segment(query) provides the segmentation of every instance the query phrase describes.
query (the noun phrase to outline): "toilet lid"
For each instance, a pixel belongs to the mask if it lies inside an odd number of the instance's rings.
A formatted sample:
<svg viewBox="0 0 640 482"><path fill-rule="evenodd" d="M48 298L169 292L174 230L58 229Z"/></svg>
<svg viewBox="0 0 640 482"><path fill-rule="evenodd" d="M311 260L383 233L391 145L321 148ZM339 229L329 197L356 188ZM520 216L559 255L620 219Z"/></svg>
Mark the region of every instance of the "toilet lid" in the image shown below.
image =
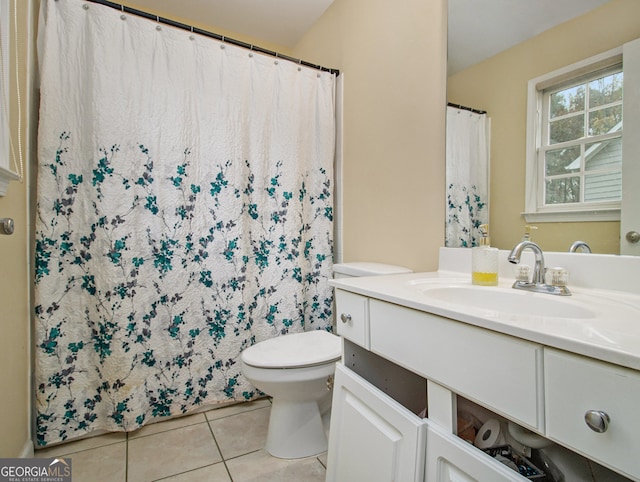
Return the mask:
<svg viewBox="0 0 640 482"><path fill-rule="evenodd" d="M260 342L244 350L241 355L242 361L248 365L260 368L291 368L312 366L339 360L341 356L341 343L339 337L322 330L285 335Z"/></svg>

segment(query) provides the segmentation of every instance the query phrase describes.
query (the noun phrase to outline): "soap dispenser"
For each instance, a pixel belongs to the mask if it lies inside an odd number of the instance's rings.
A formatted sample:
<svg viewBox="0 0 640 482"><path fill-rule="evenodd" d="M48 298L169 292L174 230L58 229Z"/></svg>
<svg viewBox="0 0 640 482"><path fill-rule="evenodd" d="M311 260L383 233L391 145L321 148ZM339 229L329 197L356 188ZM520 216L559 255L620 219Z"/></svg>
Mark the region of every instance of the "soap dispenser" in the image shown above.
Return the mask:
<svg viewBox="0 0 640 482"><path fill-rule="evenodd" d="M498 267L499 249L490 246L489 226L484 224L479 227L482 235L479 246L472 248L472 284L486 286L496 286L498 283Z"/></svg>

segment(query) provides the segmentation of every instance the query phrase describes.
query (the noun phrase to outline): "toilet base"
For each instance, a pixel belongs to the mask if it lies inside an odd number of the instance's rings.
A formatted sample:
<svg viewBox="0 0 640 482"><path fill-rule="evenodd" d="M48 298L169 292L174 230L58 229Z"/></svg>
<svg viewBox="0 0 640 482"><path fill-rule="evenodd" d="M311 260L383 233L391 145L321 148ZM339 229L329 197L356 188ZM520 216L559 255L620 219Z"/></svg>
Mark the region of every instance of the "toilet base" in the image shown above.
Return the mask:
<svg viewBox="0 0 640 482"><path fill-rule="evenodd" d="M274 396L272 403L267 439L265 450L274 457L286 459L302 458L319 454L327 450L328 443L318 401L297 401L279 400Z"/></svg>

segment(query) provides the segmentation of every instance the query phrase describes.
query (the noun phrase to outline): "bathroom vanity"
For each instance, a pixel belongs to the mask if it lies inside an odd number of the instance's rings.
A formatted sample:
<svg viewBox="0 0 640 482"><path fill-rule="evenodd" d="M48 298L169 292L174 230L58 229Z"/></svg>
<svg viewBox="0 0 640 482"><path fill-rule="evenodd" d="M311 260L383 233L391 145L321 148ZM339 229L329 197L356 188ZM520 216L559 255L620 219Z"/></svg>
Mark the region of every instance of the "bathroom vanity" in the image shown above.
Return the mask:
<svg viewBox="0 0 640 482"><path fill-rule="evenodd" d="M640 297L629 278L640 269L636 260L596 255L546 254L551 264L569 269L571 298L511 290L510 266L506 264L506 252L502 252L499 287L472 287L467 262L468 250L442 248L438 273L419 273L331 281L336 289L337 333L343 338L344 358L336 369L327 471L327 481L521 481L527 479L456 435L459 400L466 400L616 472L597 480L640 479L640 411L636 409L640 396Z"/></svg>

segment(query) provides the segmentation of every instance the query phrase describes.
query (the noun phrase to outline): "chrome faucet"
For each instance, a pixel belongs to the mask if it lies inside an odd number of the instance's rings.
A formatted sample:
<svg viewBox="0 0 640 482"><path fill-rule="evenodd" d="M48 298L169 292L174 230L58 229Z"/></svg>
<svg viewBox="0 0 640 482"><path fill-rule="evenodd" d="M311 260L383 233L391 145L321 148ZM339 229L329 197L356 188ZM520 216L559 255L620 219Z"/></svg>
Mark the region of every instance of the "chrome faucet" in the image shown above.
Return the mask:
<svg viewBox="0 0 640 482"><path fill-rule="evenodd" d="M519 264L521 259L522 252L526 249L533 250L535 257L535 265L534 267L532 281L515 281L512 288L542 293L566 296L571 294L566 286L547 285L545 282L545 267L544 256L541 248L536 243L529 241L522 241L513 248L508 257L508 261L513 264Z"/></svg>
<svg viewBox="0 0 640 482"><path fill-rule="evenodd" d="M580 250L585 253L590 253L592 252L590 247L586 242L577 240L579 241L576 241L570 246L569 251L570 253L574 253L579 251Z"/></svg>
<svg viewBox="0 0 640 482"><path fill-rule="evenodd" d="M508 257L508 261L513 264L519 264L520 262L522 252L527 248L533 250L535 257L535 264L533 274L533 283L538 284L544 284L545 280L544 279L545 267L544 256L540 247L535 243L531 241L522 241L514 247Z"/></svg>

